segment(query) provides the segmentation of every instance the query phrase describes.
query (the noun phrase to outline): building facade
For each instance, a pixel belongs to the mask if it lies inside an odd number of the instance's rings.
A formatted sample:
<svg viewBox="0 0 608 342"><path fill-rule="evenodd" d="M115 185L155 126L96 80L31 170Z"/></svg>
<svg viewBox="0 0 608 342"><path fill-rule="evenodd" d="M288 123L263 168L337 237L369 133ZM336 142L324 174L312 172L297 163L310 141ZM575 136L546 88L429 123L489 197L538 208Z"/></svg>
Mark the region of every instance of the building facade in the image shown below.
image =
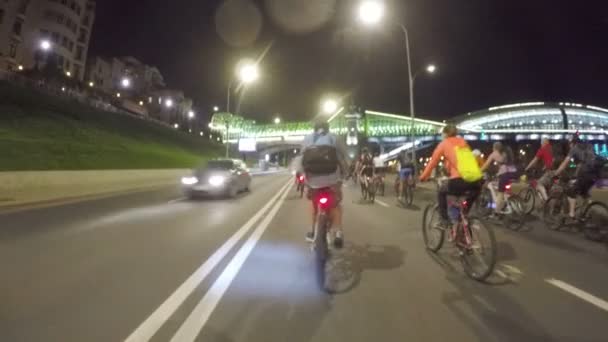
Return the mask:
<svg viewBox="0 0 608 342"><path fill-rule="evenodd" d="M87 57L92 29L94 24L96 3L91 0L9 0L0 2L0 69L11 70L17 70L20 66L25 69L39 68L48 63L56 63L58 68L68 75L83 82L84 79Z"/></svg>
<svg viewBox="0 0 608 342"><path fill-rule="evenodd" d="M156 67L146 65L133 57L124 57L107 59L99 57L94 57L89 59L86 75L86 80L92 82L100 89L106 93L111 94L119 92L125 96L135 99L140 100L144 99L154 92L163 89L165 86L164 78L160 72ZM123 80L128 80L128 86L123 85Z"/></svg>

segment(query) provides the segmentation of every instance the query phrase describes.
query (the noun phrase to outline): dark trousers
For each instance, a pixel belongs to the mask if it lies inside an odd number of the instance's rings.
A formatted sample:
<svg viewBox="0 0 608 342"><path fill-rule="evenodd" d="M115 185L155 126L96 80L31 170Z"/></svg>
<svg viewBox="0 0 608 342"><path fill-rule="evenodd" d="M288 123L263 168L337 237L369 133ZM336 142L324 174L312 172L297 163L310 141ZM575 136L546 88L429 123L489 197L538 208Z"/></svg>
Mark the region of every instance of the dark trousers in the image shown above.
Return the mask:
<svg viewBox="0 0 608 342"><path fill-rule="evenodd" d="M473 183L469 183L460 178L454 178L456 179L451 179L438 190L438 201L440 213L443 219L449 220L448 211L448 195L457 196L461 196L468 192L469 196L467 198L468 208L470 208L480 194L482 186L481 181L478 181Z"/></svg>

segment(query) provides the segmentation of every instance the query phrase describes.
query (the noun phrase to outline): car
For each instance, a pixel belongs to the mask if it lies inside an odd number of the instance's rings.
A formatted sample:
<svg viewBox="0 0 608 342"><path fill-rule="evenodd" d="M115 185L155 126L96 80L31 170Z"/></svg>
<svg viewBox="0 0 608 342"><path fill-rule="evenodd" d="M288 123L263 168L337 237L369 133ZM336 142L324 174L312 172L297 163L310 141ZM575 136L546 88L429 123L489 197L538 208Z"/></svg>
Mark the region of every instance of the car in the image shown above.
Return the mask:
<svg viewBox="0 0 608 342"><path fill-rule="evenodd" d="M194 170L192 176L181 178L182 189L186 197L192 199L200 197L213 196L225 196L233 199L239 192L249 191L252 179L248 169L243 161L236 159L216 159L208 161L206 165L200 167Z"/></svg>

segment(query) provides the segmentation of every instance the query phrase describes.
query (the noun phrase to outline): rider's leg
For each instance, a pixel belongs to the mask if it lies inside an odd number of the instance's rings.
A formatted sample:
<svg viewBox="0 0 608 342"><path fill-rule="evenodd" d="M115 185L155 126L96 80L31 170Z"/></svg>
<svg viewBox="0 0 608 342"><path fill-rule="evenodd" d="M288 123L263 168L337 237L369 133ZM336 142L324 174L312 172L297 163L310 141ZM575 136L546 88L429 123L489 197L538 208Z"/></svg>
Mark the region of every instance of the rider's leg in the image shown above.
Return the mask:
<svg viewBox="0 0 608 342"><path fill-rule="evenodd" d="M439 189L437 193L438 195L437 199L438 201L439 212L441 217L440 217L443 222L449 222L448 209L448 205L447 200L449 184L448 184L451 180L450 181L443 183L441 187Z"/></svg>
<svg viewBox="0 0 608 342"><path fill-rule="evenodd" d="M306 233L306 239L311 242L314 240L314 231L316 222L317 212L317 207L314 202L313 197L314 199L314 190L310 188L309 188L307 192L307 197L310 202L311 206L310 205L311 223L311 229L310 231Z"/></svg>
<svg viewBox="0 0 608 342"><path fill-rule="evenodd" d="M547 201L548 197L547 191L545 186L541 184L539 184L538 183L537 188L541 196L542 201L545 202Z"/></svg>

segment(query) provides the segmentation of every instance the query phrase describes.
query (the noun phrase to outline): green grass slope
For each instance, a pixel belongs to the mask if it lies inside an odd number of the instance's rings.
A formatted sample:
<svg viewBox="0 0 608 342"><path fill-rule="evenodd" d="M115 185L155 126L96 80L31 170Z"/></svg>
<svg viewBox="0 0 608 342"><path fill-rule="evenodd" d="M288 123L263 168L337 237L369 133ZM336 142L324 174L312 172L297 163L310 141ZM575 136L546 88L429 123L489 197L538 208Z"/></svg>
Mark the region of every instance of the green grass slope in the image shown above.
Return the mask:
<svg viewBox="0 0 608 342"><path fill-rule="evenodd" d="M133 169L164 168L190 168L207 159L218 156L221 147L207 139L177 131L157 124L126 115L100 111L78 103L72 100L48 96L29 89L17 87L0 82L0 171L29 170Z"/></svg>

